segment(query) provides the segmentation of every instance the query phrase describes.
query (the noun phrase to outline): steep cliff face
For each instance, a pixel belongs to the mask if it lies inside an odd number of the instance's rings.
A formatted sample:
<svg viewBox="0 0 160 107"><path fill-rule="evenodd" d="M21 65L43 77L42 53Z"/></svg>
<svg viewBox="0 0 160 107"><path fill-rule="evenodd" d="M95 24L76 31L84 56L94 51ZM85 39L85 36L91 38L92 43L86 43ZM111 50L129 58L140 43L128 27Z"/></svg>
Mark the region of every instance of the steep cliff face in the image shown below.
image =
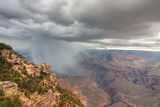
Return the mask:
<svg viewBox="0 0 160 107"><path fill-rule="evenodd" d="M104 51L94 50L91 54L89 50L87 55L81 59L82 62L78 66L78 68L81 67L85 69L85 75L78 75L80 74L74 75L57 74L57 81L58 85L66 89L72 90L75 93L79 95L83 95L87 104L87 107L160 107L160 62L160 58L159 60L160 53L135 51ZM70 72L77 70L76 67L73 69L69 69Z"/></svg>
<svg viewBox="0 0 160 107"><path fill-rule="evenodd" d="M15 104L19 106L38 107L67 107L85 107L85 101L77 95L70 91L62 88L57 85L56 75L52 72L51 67L47 64L36 65L29 61L28 61L20 55L19 54L14 52L10 46L4 44L0 44L0 92L3 94L0 94L1 99L0 104L6 105L8 106L12 106L10 100L18 96L16 101L15 103L13 99L13 105ZM7 102L5 101L6 98L10 99L6 101L9 101Z"/></svg>
<svg viewBox="0 0 160 107"><path fill-rule="evenodd" d="M114 52L109 52L109 54L106 54L107 52L100 54L101 52L94 53L94 56L90 55L90 57L83 62L82 65L83 66L87 69L90 75L91 73L90 77L96 81L104 90L110 96L111 100L109 107L160 107L160 99L159 101L160 95L160 90L159 92L160 86L160 78L159 73L160 69L159 60L155 60L155 58L150 56L153 55L147 53L143 56L142 52L138 53L134 53L130 52L129 53L125 52L116 51Z"/></svg>
<svg viewBox="0 0 160 107"><path fill-rule="evenodd" d="M58 77L58 84L64 88L72 90L76 93L77 93L84 96L86 100L87 104L87 107L105 107L111 104L111 99L109 95L101 88L99 86L95 81L88 77L76 76L62 76L62 73L61 76Z"/></svg>

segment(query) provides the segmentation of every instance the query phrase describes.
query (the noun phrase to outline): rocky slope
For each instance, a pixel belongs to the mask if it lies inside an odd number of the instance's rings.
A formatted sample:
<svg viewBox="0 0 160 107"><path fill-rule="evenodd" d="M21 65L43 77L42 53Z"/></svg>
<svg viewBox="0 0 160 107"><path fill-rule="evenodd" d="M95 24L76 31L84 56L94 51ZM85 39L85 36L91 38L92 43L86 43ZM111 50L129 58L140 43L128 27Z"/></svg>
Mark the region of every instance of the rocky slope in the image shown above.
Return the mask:
<svg viewBox="0 0 160 107"><path fill-rule="evenodd" d="M82 66L86 68L90 73L90 77L98 84L103 88L105 92L109 95L111 99L111 103L108 107L159 107L160 105L159 95L160 91L159 92L160 87L159 64L159 59L155 60L154 57L153 58L149 52L149 54L145 52L143 56L141 52L137 53L127 52L112 51L114 52L96 52L90 53L90 54L89 58L83 61Z"/></svg>
<svg viewBox="0 0 160 107"><path fill-rule="evenodd" d="M85 100L72 92L68 90L62 88L57 85L56 75L52 72L51 67L47 64L36 65L31 62L27 61L27 60L17 53L14 52L10 46L0 43L0 105L3 105L3 107L14 106L19 107L23 106L34 107L85 107Z"/></svg>
<svg viewBox="0 0 160 107"><path fill-rule="evenodd" d="M83 68L80 76L78 72L75 76L75 73L80 71L75 67L73 71L74 75L69 75L72 74L72 69L69 69L70 73L66 75L62 74L57 74L57 84L62 87L66 89L72 90L75 94L80 95L84 97L86 101L87 107L160 107L160 94L159 96L160 90L160 52L135 51L128 51L106 50L108 51L102 50L89 50L85 54L81 55L80 59L80 63L77 67Z"/></svg>
<svg viewBox="0 0 160 107"><path fill-rule="evenodd" d="M107 106L111 104L111 99L109 95L101 88L99 86L95 81L88 77L80 76L62 76L62 73L61 76L58 77L58 84L64 88L72 90L76 93L80 94L78 95L83 95L85 98L87 102L87 107L102 107Z"/></svg>

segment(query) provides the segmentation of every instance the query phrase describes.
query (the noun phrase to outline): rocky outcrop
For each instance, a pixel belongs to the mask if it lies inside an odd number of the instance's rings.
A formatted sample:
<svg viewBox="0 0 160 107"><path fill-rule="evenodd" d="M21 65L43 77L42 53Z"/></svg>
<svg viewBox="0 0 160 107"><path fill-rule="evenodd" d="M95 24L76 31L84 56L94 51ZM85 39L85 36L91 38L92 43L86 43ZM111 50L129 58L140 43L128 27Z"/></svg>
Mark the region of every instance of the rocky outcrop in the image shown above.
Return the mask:
<svg viewBox="0 0 160 107"><path fill-rule="evenodd" d="M17 95L22 103L22 106L35 107L50 107L62 105L66 107L74 106L79 107L85 107L85 103L83 102L79 96L68 90L63 89L57 85L56 75L53 73L49 64L46 64L36 65L29 61L28 61L23 57L9 48L9 49L2 48L0 51L1 58L0 61L9 65L7 65L7 70L5 70L5 64L3 66L4 68L3 73L8 76L6 77L8 78L3 77L2 81L0 81L0 89L5 92L6 95L9 96L14 93ZM11 80L12 81L7 81L7 80ZM0 75L3 76L3 75L4 74Z"/></svg>
<svg viewBox="0 0 160 107"><path fill-rule="evenodd" d="M14 52L12 52L9 50L4 49L1 51L1 55L9 62L13 64L13 68L21 73L22 70L26 70L29 75L32 75L32 77L39 77L41 72L50 73L52 73L53 75L51 68L49 64L46 64L36 65L29 61L28 61L20 55Z"/></svg>
<svg viewBox="0 0 160 107"><path fill-rule="evenodd" d="M86 98L87 107L102 107L107 106L111 104L111 99L109 95L102 89L98 86L99 85L90 78L86 77L84 77L68 76L68 79L65 77L58 78L58 84L64 88L72 90L76 93L77 93L84 96L85 100Z"/></svg>
<svg viewBox="0 0 160 107"><path fill-rule="evenodd" d="M0 81L0 89L4 90L6 93L8 95L16 93L18 89L18 85L16 83L9 81Z"/></svg>
<svg viewBox="0 0 160 107"><path fill-rule="evenodd" d="M59 93L45 93L47 94L43 95L38 99L35 100L37 101L34 101L31 105L31 107L54 107L52 106L59 103L56 103L60 100L59 96L60 97Z"/></svg>

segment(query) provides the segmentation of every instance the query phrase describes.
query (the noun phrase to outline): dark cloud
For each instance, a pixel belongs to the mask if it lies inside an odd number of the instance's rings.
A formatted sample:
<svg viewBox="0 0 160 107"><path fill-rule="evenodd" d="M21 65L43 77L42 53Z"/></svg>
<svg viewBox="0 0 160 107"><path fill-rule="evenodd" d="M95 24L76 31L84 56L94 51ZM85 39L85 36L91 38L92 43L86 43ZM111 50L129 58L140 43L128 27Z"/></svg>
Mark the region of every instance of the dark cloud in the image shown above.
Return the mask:
<svg viewBox="0 0 160 107"><path fill-rule="evenodd" d="M159 13L160 7L159 8L160 1L158 0L151 0L153 1L147 0L139 0L141 1L135 0L122 0L118 1L112 0L104 0L98 1L100 0L94 0L94 2L92 2L92 1L85 5L85 1L77 4L77 8L73 12L76 18L79 22L83 23L87 26L94 28L94 27L105 30L103 34L105 34L99 38L133 38L143 36L153 36L153 32L154 33L158 31L152 31L152 27L155 25L152 23L159 23L160 19L160 11Z"/></svg>
<svg viewBox="0 0 160 107"><path fill-rule="evenodd" d="M44 1L38 0L20 0L20 3L24 8L32 13L40 14L38 15L41 17L47 18L43 21L52 21L57 24L62 24L60 25L68 26L74 23L75 20L74 19L72 16L72 14L70 13L65 9L68 5L67 1L61 0L56 0L51 2L47 1L46 0L46 4L44 3L42 2ZM29 4L31 5L28 5Z"/></svg>
<svg viewBox="0 0 160 107"><path fill-rule="evenodd" d="M33 15L33 14L29 12L29 11L25 9L20 5L18 0L13 0L15 1L11 0L4 0L6 1L2 0L0 2L0 15L6 18L11 19L26 19L31 18L29 17Z"/></svg>
<svg viewBox="0 0 160 107"><path fill-rule="evenodd" d="M160 11L159 13L160 7L159 8L160 0L140 0L142 1L136 0L123 0L119 1L111 0L87 0L89 1L84 0L80 0L76 1L70 0L67 1L63 0L57 0L53 1L49 0L44 1L42 0L4 0L6 1L0 0L0 20L13 20L13 19L17 21L16 25L10 22L10 27L19 27L25 32L29 31L30 35L36 36L37 32L41 35L46 36L50 36L57 39L62 40L75 42L86 42L91 40L100 39L110 38L115 39L134 39L136 38L153 36L159 31L158 26L159 28L160 16ZM62 33L56 33L58 32L64 32ZM37 27L32 27L35 25ZM30 28L28 27L25 26L30 26ZM17 26L17 22L19 25Z"/></svg>
<svg viewBox="0 0 160 107"><path fill-rule="evenodd" d="M47 62L59 69L60 68L68 64L72 65L76 63L75 54L85 48L112 47L144 47L150 49L159 47L159 42L160 38L159 34L160 20L160 0L95 0L0 0L0 42L4 42L11 45L15 48L22 49L31 50L34 57L34 61L38 63ZM40 57L36 57L40 52L44 58L37 60Z"/></svg>

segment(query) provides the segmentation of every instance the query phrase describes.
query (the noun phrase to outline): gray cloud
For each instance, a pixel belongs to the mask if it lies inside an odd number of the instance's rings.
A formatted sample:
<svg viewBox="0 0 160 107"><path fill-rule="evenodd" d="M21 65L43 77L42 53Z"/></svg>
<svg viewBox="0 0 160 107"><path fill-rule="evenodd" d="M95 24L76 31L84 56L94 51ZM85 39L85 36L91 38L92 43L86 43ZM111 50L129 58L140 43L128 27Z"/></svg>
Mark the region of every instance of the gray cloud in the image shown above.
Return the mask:
<svg viewBox="0 0 160 107"><path fill-rule="evenodd" d="M93 28L95 27L105 31L103 36L100 36L101 40L103 38L133 38L141 36L153 36L153 32L154 33L158 31L152 31L152 27L155 25L152 23L159 23L160 19L160 12L159 14L160 6L159 8L160 1L158 0L151 0L153 1L145 0L140 0L142 1L134 0L123 0L119 1L109 0L100 0L102 1L95 0L93 3L92 1L85 5L84 6L85 2L79 2L77 8L73 12L76 18L79 22L83 23L87 26L89 26Z"/></svg>
<svg viewBox="0 0 160 107"><path fill-rule="evenodd" d="M63 0L56 0L54 1L48 0L45 2L42 0L4 0L6 1L0 0L0 12L1 20L3 20L6 18L9 20L15 20L19 23L23 23L26 21L31 20L33 21L29 23L25 23L27 27L29 24L42 26L36 29L38 33L39 31L44 36L50 36L56 39L70 41L86 42L90 40L99 39L111 38L116 39L132 39L136 38L154 36L160 30L156 28L159 27L160 15L159 11L160 9L159 5L160 1L158 0L140 0L142 1L136 0L129 0L131 1L125 0L118 1L110 0L87 0L89 1L84 0L80 0L76 1L70 0L67 1ZM29 28L31 33L35 33L35 28L30 27L26 29L25 27L19 26L22 29L28 31ZM63 29L63 34L59 34L55 35L53 31L58 28L58 30ZM48 30L41 30L46 28L42 25L50 23ZM10 27L18 26L12 23Z"/></svg>
<svg viewBox="0 0 160 107"><path fill-rule="evenodd" d="M52 62L51 58L55 59L58 63L56 64L58 68L60 63L58 59L66 59L64 63L75 61L73 58L73 50L82 50L81 46L77 43L83 43L87 48L90 46L93 48L102 47L113 46L120 46L124 47L128 46L135 47L145 47L147 48L158 47L160 38L159 34L160 20L160 0L119 0L121 1L113 0L62 0L0 0L0 40L10 44L16 47L23 48L23 44L26 50L31 48L31 47L38 50L32 52L36 53L43 53L46 58L47 62ZM46 53L41 50L42 49L57 55L54 58L50 53ZM67 57L73 60L68 61ZM71 52L66 52L68 48ZM64 54L57 54L59 53L66 53ZM59 49L61 51L56 51ZM106 41L103 39L107 39ZM75 47L72 46L75 45ZM45 48L48 47L48 49Z"/></svg>

